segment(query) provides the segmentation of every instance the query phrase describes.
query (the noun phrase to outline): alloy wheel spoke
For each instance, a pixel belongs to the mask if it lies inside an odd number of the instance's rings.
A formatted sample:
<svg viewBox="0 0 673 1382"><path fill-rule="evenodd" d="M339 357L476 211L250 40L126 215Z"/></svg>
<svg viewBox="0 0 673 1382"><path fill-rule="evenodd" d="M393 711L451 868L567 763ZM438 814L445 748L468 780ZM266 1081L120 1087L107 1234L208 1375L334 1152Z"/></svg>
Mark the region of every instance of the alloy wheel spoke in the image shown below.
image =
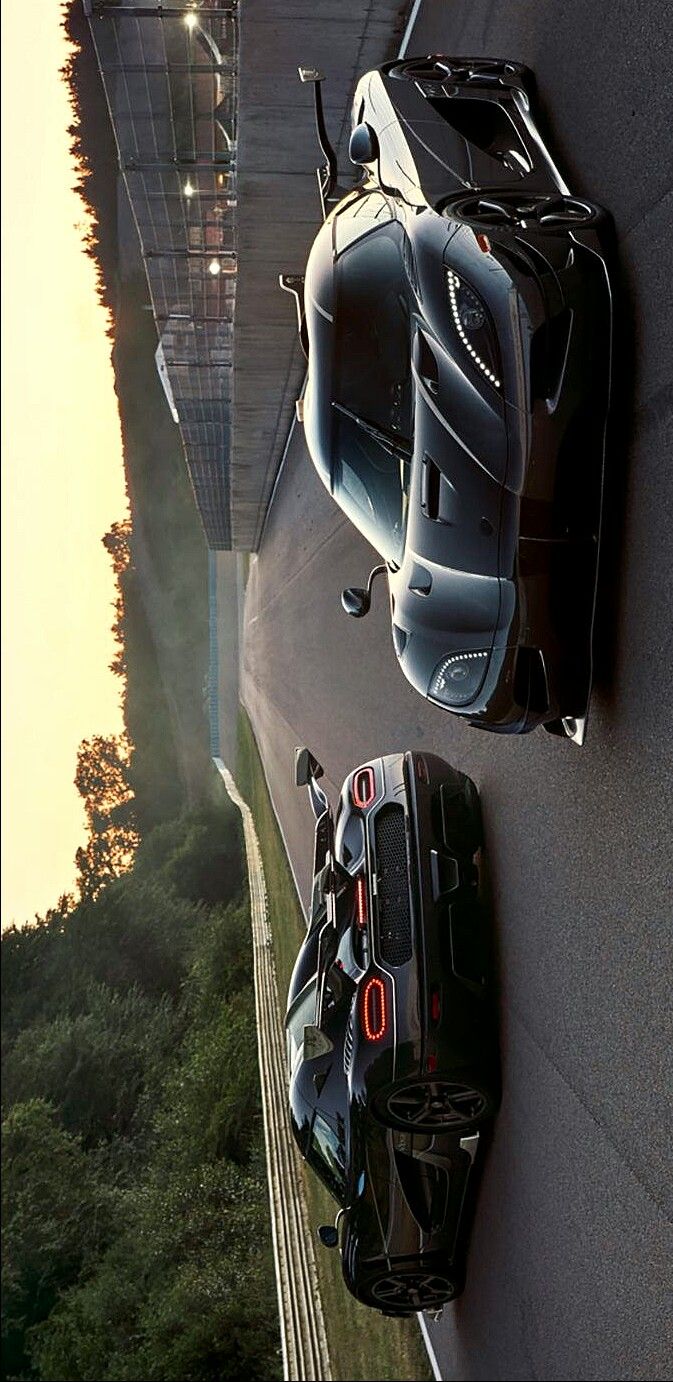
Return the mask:
<svg viewBox="0 0 673 1382"><path fill-rule="evenodd" d="M427 1297L430 1304L439 1300L443 1302L450 1291L450 1283L444 1279L434 1277L427 1287Z"/></svg>
<svg viewBox="0 0 673 1382"><path fill-rule="evenodd" d="M480 1102L480 1097L474 1090L465 1088L465 1089L455 1091L450 1097L451 1104L459 1108L465 1104L469 1105Z"/></svg>
<svg viewBox="0 0 673 1382"><path fill-rule="evenodd" d="M418 1107L417 1112L409 1118L412 1124L417 1124L427 1119L428 1116L431 1112L430 1105L430 1101L426 1099L424 1103Z"/></svg>
<svg viewBox="0 0 673 1382"><path fill-rule="evenodd" d="M481 1113L484 1106L483 1096L477 1091L470 1087L434 1081L423 1085L413 1085L390 1097L388 1105L390 1112L411 1127L430 1126L438 1128L463 1124Z"/></svg>
<svg viewBox="0 0 673 1382"><path fill-rule="evenodd" d="M410 1304L414 1309L419 1310L443 1301L452 1294L453 1288L448 1279L439 1275L420 1271L401 1275L387 1277L376 1282L373 1287L373 1293L376 1298L384 1303L401 1303Z"/></svg>
<svg viewBox="0 0 673 1382"><path fill-rule="evenodd" d="M394 1108L402 1110L409 1109L414 1109L418 1106L419 1098L417 1089L415 1086L413 1090L407 1091L394 1095L390 1101L390 1105Z"/></svg>
<svg viewBox="0 0 673 1382"><path fill-rule="evenodd" d="M568 208L566 211L550 212L540 215L538 218L540 225L553 225L580 224L586 219L586 215L578 209L576 212Z"/></svg>
<svg viewBox="0 0 673 1382"><path fill-rule="evenodd" d="M504 222L508 224L515 224L517 218L507 205L493 199L480 198L478 204L478 213L481 219L487 221L490 216L492 223L496 224Z"/></svg>
<svg viewBox="0 0 673 1382"><path fill-rule="evenodd" d="M590 209L581 202L571 199L555 198L541 204L538 211L538 220L541 225L550 225L581 224L590 217Z"/></svg>

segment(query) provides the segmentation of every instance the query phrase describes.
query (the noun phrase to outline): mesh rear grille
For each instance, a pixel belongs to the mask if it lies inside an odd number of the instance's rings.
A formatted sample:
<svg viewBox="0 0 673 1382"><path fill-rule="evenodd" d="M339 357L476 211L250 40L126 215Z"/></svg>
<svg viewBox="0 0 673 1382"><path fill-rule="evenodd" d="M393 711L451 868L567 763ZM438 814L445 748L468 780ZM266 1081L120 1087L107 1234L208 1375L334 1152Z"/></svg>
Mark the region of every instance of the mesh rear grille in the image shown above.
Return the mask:
<svg viewBox="0 0 673 1382"><path fill-rule="evenodd" d="M401 806L387 805L378 812L375 822L375 837L377 861L378 896L378 946L382 960L394 966L410 961L412 954L411 916L409 897L409 881L404 812Z"/></svg>

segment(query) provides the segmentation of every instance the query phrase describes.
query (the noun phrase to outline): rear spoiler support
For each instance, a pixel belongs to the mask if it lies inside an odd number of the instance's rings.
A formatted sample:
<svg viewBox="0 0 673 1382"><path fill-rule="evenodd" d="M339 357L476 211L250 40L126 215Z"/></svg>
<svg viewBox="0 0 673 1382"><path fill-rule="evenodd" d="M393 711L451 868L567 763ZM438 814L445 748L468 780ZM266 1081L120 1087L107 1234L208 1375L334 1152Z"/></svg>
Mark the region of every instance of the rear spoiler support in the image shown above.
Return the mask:
<svg viewBox="0 0 673 1382"><path fill-rule="evenodd" d="M327 162L316 170L323 221L328 213L330 204L339 199L334 197L338 174L336 154L329 140L325 123L321 91L321 87L324 77L316 68L299 66L298 71L300 82L311 83L314 89L314 113L319 146Z"/></svg>

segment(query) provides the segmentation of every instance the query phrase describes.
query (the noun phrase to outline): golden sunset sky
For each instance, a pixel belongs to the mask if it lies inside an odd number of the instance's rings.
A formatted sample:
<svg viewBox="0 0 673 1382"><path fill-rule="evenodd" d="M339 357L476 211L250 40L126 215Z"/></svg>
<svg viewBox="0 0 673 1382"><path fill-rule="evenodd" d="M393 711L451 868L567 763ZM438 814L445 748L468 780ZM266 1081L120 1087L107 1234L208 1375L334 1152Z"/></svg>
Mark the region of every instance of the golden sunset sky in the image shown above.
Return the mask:
<svg viewBox="0 0 673 1382"><path fill-rule="evenodd" d="M84 209L73 187L76 177L66 129L73 119L59 71L67 55L58 0L2 5L3 225L3 610L3 834L2 925L41 914L75 883L74 852L85 839L84 814L73 782L77 747L82 737L121 731L120 682L108 669L113 650L111 626L114 591L111 563L100 540L113 521L127 514L120 436L105 312L96 299L94 263L82 252Z"/></svg>

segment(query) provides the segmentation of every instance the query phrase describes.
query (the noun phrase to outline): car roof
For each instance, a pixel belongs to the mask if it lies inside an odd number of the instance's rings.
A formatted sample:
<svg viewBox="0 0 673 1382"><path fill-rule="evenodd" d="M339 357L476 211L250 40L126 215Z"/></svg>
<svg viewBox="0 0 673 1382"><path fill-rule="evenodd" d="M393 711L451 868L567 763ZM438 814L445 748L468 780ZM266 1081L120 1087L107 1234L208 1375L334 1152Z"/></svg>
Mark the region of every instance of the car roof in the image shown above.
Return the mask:
<svg viewBox="0 0 673 1382"><path fill-rule="evenodd" d="M307 444L314 464L327 488L331 491L331 431L332 427L331 406L334 365L335 336L334 319L335 279L332 248L332 223L328 220L321 229L313 244L307 263L304 292L304 306L309 344L309 380L304 401L304 427Z"/></svg>

